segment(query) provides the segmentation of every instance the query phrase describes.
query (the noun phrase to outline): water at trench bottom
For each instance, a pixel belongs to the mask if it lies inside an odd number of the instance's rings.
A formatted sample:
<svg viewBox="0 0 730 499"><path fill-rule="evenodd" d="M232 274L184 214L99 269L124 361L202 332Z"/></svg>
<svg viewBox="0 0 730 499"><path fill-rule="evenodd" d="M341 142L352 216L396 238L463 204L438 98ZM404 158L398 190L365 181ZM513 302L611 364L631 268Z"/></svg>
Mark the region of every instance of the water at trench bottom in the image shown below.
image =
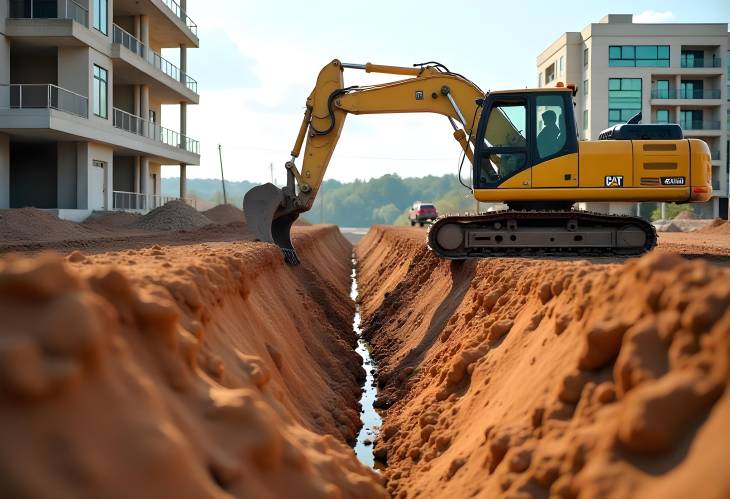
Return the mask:
<svg viewBox="0 0 730 499"><path fill-rule="evenodd" d="M363 409L360 415L363 426L359 433L354 450L356 455L361 462L373 468L376 467L373 451L375 439L383 421L373 405L377 396L377 386L375 382L375 366L371 358L368 344L362 336L360 326L361 318L358 300L357 272L356 268L357 262L353 254L352 262L351 289L350 297L356 303L356 310L353 321L353 329L358 338L358 345L356 351L363 359L363 366L366 372L366 378L360 402ZM365 445L367 440L370 445Z"/></svg>

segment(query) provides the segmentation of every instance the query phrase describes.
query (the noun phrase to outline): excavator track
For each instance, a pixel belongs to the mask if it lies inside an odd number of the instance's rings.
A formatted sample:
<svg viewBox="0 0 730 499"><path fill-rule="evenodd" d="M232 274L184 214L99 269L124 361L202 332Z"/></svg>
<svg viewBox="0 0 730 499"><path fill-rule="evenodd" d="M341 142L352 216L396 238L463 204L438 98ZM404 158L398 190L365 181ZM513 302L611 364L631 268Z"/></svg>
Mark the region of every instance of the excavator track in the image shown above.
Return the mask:
<svg viewBox="0 0 730 499"><path fill-rule="evenodd" d="M638 217L602 214L576 210L556 211L524 211L506 210L481 215L440 217L429 228L427 240L430 249L441 258L459 260L474 257L525 256L626 256L641 255L656 246L657 236L653 225Z"/></svg>

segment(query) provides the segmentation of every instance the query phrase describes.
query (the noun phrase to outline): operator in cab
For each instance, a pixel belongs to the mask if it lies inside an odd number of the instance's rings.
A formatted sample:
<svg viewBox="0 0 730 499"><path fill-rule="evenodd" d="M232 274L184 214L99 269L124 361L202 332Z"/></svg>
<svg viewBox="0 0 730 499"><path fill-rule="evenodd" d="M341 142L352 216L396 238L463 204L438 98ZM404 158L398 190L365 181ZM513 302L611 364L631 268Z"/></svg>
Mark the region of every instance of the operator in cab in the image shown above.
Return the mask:
<svg viewBox="0 0 730 499"><path fill-rule="evenodd" d="M539 154L541 158L545 158L559 151L564 142L560 137L561 131L557 124L557 116L555 112L551 110L548 110L542 113L543 128L539 133L537 137L537 145Z"/></svg>

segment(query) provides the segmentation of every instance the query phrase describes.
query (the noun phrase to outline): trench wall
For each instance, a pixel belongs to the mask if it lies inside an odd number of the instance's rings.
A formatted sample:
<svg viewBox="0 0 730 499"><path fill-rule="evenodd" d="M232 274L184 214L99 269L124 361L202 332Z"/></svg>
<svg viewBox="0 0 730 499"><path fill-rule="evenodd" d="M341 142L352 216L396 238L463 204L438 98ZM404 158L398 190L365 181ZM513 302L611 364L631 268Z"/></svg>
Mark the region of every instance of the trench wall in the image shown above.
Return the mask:
<svg viewBox="0 0 730 499"><path fill-rule="evenodd" d="M376 475L357 461L349 445L359 428L358 403L362 373L351 324L354 308L348 297L351 246L332 225L297 229L293 239L305 264L293 269L283 264L279 249L258 242L214 243L113 252L88 256L75 252L66 258L46 254L31 258L10 256L0 259L0 475L0 489L4 497L172 497L187 498L258 497L384 497Z"/></svg>
<svg viewBox="0 0 730 499"><path fill-rule="evenodd" d="M730 354L730 271L699 260L689 261L675 255L654 253L627 262L508 259L455 262L440 261L426 249L424 231L375 226L357 246L364 333L369 339L379 368L380 395L377 404L384 409L384 424L376 444L376 454L387 461L387 489L396 497L728 497L730 481L724 468L730 457L725 438L730 430L730 396L728 389Z"/></svg>

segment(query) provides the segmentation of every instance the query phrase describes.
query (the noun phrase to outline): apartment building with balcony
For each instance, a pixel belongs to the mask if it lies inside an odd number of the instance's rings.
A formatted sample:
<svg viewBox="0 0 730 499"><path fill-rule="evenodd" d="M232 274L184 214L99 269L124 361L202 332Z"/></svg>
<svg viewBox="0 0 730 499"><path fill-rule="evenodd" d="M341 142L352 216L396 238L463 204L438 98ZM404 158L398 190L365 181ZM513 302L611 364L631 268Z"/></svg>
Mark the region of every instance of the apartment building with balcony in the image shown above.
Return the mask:
<svg viewBox="0 0 730 499"><path fill-rule="evenodd" d="M728 167L730 159L728 99L730 86L730 43L727 23L698 24L635 24L631 15L615 15L611 14L577 32L564 33L537 57L538 85L543 86L555 85L559 81L576 83L579 89L576 99L576 119L581 140L595 140L603 129L625 121L642 111L642 123L680 123L686 138L701 138L709 145L712 157L713 199L702 205L695 205L696 213L707 218L728 216ZM638 210L635 204L621 203L586 203L583 207L596 211L633 214Z"/></svg>
<svg viewBox="0 0 730 499"><path fill-rule="evenodd" d="M121 0L0 0L0 208L33 207L56 210L65 218L82 219L93 210L132 209L147 211L161 202L161 165L180 165L181 197L185 197L186 166L200 164L199 143L187 135L187 106L199 102L197 83L187 72L187 48L198 48L197 25L187 16L185 0ZM179 107L180 130L170 130L160 125L163 104ZM161 56L162 48L179 50L179 66Z"/></svg>

